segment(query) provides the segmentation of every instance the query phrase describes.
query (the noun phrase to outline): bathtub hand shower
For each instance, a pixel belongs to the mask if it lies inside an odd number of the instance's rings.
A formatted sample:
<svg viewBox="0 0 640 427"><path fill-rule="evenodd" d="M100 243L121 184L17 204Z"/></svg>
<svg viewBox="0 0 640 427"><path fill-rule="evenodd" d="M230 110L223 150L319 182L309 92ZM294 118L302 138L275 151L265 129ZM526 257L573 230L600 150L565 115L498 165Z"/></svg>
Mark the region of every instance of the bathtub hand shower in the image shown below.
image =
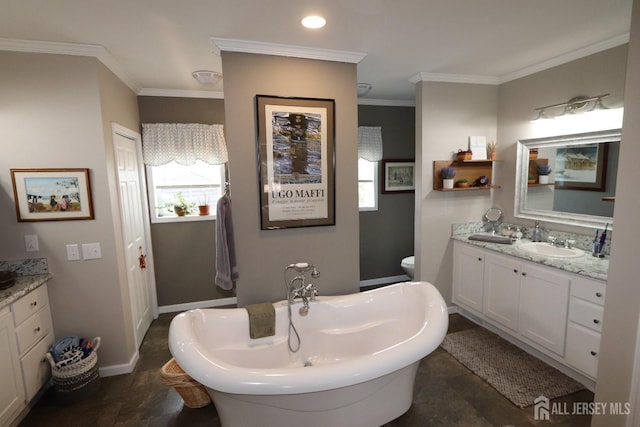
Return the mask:
<svg viewBox="0 0 640 427"><path fill-rule="evenodd" d="M318 294L318 289L313 283L305 284L306 272L312 271L310 274L312 278L318 278L320 274L316 267L312 264L304 262L299 263L291 264L286 267L284 271L284 279L288 304L288 318L289 322L288 335L288 344L289 350L293 353L297 352L300 348L300 336L293 323L291 312L291 307L296 298L301 298L304 306L299 309L300 316L307 316L309 309L309 301L313 301ZM287 282L287 274L289 270L294 270L295 272L300 273ZM292 329L296 337L297 345L294 349L291 343L291 333ZM294 285L296 281L300 281L300 286L296 288Z"/></svg>

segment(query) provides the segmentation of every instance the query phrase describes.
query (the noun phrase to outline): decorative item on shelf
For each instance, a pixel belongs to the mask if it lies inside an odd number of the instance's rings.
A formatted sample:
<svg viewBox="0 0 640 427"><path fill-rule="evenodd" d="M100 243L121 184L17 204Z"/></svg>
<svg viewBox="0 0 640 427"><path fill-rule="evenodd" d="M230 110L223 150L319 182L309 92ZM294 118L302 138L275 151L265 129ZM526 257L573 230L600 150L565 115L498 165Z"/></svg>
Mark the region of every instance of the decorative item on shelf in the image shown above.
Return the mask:
<svg viewBox="0 0 640 427"><path fill-rule="evenodd" d="M204 216L209 215L210 213L210 206L208 201L208 197L205 193L201 199L199 199L198 205L199 215Z"/></svg>
<svg viewBox="0 0 640 427"><path fill-rule="evenodd" d="M534 184L536 183L536 179L535 176L531 175L528 175L528 184Z"/></svg>
<svg viewBox="0 0 640 427"><path fill-rule="evenodd" d="M473 188L474 187L484 187L488 185L489 185L489 177L484 175L483 175L479 177L472 183Z"/></svg>
<svg viewBox="0 0 640 427"><path fill-rule="evenodd" d="M165 205L166 209L170 212L174 212L178 216L183 216L188 215L192 212L196 205L196 203L191 201L187 201L183 195L181 191L176 194L176 200Z"/></svg>
<svg viewBox="0 0 640 427"><path fill-rule="evenodd" d="M467 179L463 179L460 179L455 182L455 187L462 188L466 188L470 186L470 184Z"/></svg>
<svg viewBox="0 0 640 427"><path fill-rule="evenodd" d="M542 164L537 167L538 176L538 180L539 184L548 184L549 182L549 175L552 171L551 167L550 166L546 164Z"/></svg>
<svg viewBox="0 0 640 427"><path fill-rule="evenodd" d="M487 153L489 157L490 160L495 160L496 158L497 153L496 148L497 150L497 145L495 141L488 141L487 144Z"/></svg>
<svg viewBox="0 0 640 427"><path fill-rule="evenodd" d="M531 148L529 151L529 158L530 160L534 160L538 158L538 149L536 148Z"/></svg>
<svg viewBox="0 0 640 427"><path fill-rule="evenodd" d="M455 168L451 167L443 167L440 173L443 180L443 188L448 189L449 189L453 188L454 182L453 178L455 177L456 173L456 172Z"/></svg>
<svg viewBox="0 0 640 427"><path fill-rule="evenodd" d="M458 161L471 160L473 154L471 150L465 150L459 149L457 153L457 159Z"/></svg>

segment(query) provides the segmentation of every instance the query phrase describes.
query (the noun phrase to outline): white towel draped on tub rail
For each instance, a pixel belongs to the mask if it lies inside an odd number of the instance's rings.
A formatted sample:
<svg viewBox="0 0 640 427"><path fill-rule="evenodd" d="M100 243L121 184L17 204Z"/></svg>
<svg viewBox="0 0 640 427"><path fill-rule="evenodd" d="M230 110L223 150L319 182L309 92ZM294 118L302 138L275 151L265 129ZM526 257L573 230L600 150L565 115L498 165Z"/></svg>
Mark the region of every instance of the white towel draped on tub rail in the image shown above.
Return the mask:
<svg viewBox="0 0 640 427"><path fill-rule="evenodd" d="M230 290L233 286L233 281L239 278L235 250L234 234L231 210L231 201L227 191L225 193L219 200L217 204L216 233L216 269L215 284L225 290Z"/></svg>

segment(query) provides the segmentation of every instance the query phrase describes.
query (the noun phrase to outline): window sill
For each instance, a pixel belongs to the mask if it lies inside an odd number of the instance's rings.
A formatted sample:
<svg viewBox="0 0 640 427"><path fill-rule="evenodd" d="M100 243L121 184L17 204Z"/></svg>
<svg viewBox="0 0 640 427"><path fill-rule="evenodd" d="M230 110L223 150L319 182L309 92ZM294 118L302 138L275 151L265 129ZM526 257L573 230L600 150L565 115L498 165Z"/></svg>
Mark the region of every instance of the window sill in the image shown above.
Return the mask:
<svg viewBox="0 0 640 427"><path fill-rule="evenodd" d="M211 214L209 215L188 215L180 217L178 216L167 216L151 218L151 224L166 223L178 223L187 222L210 221L214 221L216 218L216 216Z"/></svg>

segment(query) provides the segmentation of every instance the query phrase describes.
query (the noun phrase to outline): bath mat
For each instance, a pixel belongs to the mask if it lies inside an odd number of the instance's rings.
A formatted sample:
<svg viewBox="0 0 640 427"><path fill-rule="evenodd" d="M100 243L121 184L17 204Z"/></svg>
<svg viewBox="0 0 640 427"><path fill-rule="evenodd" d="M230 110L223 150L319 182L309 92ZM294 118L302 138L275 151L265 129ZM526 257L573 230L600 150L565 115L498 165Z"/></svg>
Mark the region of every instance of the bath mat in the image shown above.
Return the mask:
<svg viewBox="0 0 640 427"><path fill-rule="evenodd" d="M441 345L447 352L517 406L522 408L533 404L535 399L541 395L551 399L576 392L585 388L583 385L493 333L481 327L475 327L470 329L452 333L447 335Z"/></svg>

